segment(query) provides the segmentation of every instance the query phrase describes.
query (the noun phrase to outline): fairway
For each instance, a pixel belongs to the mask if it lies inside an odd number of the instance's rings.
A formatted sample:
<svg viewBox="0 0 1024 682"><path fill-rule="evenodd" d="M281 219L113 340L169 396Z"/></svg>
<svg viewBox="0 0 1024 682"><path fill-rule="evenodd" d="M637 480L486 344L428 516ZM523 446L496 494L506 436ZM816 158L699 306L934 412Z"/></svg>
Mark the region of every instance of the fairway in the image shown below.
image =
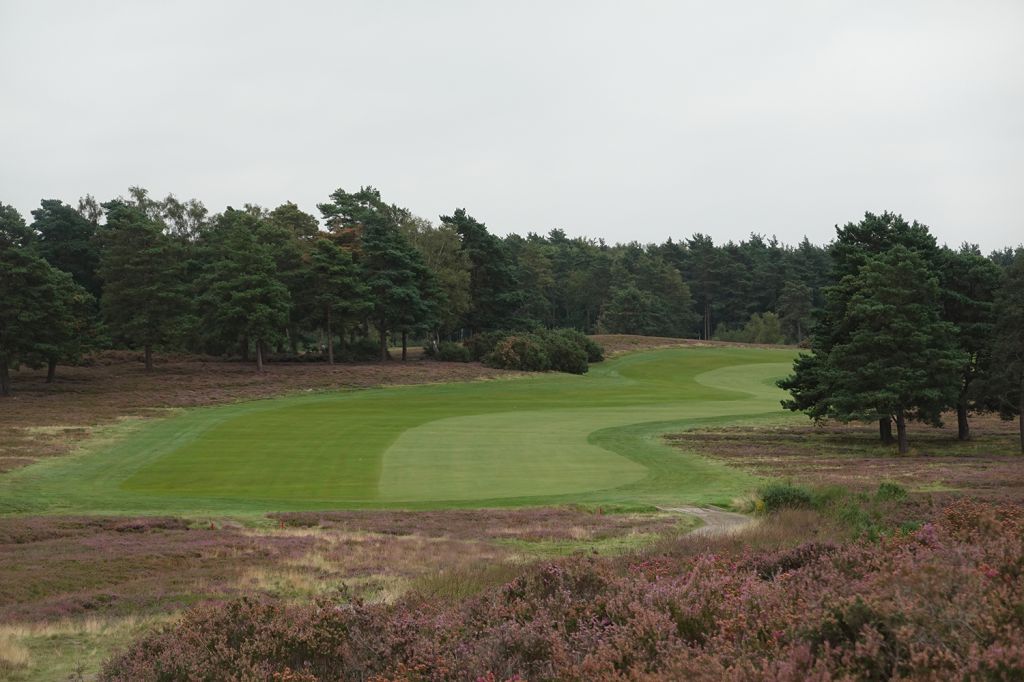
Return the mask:
<svg viewBox="0 0 1024 682"><path fill-rule="evenodd" d="M756 480L740 471L663 445L660 435L701 424L731 422L782 414L773 380L789 371L793 353L785 350L689 347L635 353L592 366L588 375L547 374L509 379L312 394L191 410L139 425L118 427L108 445L93 445L79 454L21 469L0 479L0 511L231 512L327 508L423 508L566 503L662 504L724 502L758 485Z"/></svg>

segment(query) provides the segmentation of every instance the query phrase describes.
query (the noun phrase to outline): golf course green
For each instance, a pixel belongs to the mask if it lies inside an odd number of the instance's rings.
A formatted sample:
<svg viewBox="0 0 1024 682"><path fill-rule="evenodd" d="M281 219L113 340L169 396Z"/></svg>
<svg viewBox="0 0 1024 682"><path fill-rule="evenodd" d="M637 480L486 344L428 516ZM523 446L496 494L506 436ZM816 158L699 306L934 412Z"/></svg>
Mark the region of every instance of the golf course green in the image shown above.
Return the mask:
<svg viewBox="0 0 1024 682"><path fill-rule="evenodd" d="M782 416L775 379L790 371L792 351L717 347L688 347L633 353L595 365L583 376L550 373L507 379L318 393L180 411L170 417L120 424L75 455L43 462L0 477L0 512L233 513L330 508L428 508L576 503L593 504L683 504L724 503L758 485L757 479L725 465L664 445L661 434L706 425Z"/></svg>

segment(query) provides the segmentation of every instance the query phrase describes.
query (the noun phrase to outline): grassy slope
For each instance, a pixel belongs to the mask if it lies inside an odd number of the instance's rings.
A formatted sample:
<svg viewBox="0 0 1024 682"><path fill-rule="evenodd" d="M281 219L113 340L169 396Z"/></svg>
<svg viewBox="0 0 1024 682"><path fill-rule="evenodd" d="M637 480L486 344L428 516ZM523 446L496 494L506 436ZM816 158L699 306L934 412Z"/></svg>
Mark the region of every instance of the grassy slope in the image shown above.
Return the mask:
<svg viewBox="0 0 1024 682"><path fill-rule="evenodd" d="M593 367L587 376L548 374L519 379L316 394L191 410L173 418L128 427L115 445L40 464L0 477L0 511L204 512L239 513L282 509L481 506L583 502L700 503L725 501L756 483L749 475L702 458L681 453L661 443L660 434L700 424L725 423L778 412L779 393L770 380L787 372L793 354L788 351L723 348L683 348L631 354Z"/></svg>

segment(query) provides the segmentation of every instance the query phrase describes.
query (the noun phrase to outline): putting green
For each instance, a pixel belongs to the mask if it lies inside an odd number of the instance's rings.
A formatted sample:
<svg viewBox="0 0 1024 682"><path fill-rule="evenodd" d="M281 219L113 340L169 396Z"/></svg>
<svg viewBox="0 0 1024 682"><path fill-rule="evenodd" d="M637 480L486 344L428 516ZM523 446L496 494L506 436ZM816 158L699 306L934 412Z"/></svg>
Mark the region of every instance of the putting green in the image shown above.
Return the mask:
<svg viewBox="0 0 1024 682"><path fill-rule="evenodd" d="M789 371L792 351L724 348L678 348L631 354L593 366L586 376L548 374L512 379L313 394L190 410L166 419L121 427L107 447L93 446L75 456L38 464L0 477L0 511L237 512L295 509L521 505L569 502L647 504L723 502L753 487L758 481L736 469L663 445L660 434L704 423L732 422L782 414L773 380Z"/></svg>

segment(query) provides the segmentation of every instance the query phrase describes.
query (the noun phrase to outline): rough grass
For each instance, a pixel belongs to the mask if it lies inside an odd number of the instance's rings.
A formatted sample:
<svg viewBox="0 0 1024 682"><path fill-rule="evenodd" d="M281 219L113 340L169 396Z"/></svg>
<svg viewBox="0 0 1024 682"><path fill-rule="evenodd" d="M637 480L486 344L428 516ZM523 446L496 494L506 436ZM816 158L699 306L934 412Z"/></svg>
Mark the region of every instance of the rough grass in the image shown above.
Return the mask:
<svg viewBox="0 0 1024 682"><path fill-rule="evenodd" d="M126 431L120 442L13 472L0 478L0 496L9 512L74 511L197 513L243 513L286 509L484 506L580 503L603 504L658 504L724 502L757 484L748 474L698 457L681 457L661 442L660 435L670 429L709 423L731 423L758 415L779 413L779 391L770 384L788 369L792 351L701 347L633 353L595 366L586 377L548 374L507 381L438 384L292 397L194 410Z"/></svg>
<svg viewBox="0 0 1024 682"><path fill-rule="evenodd" d="M805 420L694 429L668 436L668 440L682 451L702 454L766 477L789 479L813 486L835 485L858 491L874 490L880 482L891 481L912 492L925 493L953 492L979 499L1017 499L1024 488L1024 458L1018 452L1016 423L1001 420L993 415L972 416L973 439L965 442L957 440L955 415L950 415L942 429L914 423L910 434L912 449L909 455L898 455L894 446L883 445L878 441L876 424L830 424L816 426Z"/></svg>
<svg viewBox="0 0 1024 682"><path fill-rule="evenodd" d="M664 543L646 554L607 558L579 557L532 566L513 579L482 576L453 578L434 597L419 592L394 604L339 603L326 600L303 606L267 599L238 600L191 610L180 623L137 643L104 666L103 680L149 679L159 673L171 679L216 679L228 673L243 679L338 680L663 680L864 680L1017 679L1024 666L1024 626L1020 606L1024 597L1024 518L1019 507L961 501L932 512L922 528L850 542L840 524L811 510L787 510L764 518L762 522L728 537L681 537Z"/></svg>
<svg viewBox="0 0 1024 682"><path fill-rule="evenodd" d="M254 594L302 605L316 598L391 604L412 590L437 599L457 600L510 580L538 555L507 544L517 542L546 549L541 553L609 551L677 535L684 523L676 513L608 513L563 507L555 508L411 512L389 511L307 512L277 514L261 523L242 524L227 519L188 520L166 517L41 516L0 518L0 635L0 679L35 680L64 679L80 667L83 674L92 674L113 649L189 606Z"/></svg>

